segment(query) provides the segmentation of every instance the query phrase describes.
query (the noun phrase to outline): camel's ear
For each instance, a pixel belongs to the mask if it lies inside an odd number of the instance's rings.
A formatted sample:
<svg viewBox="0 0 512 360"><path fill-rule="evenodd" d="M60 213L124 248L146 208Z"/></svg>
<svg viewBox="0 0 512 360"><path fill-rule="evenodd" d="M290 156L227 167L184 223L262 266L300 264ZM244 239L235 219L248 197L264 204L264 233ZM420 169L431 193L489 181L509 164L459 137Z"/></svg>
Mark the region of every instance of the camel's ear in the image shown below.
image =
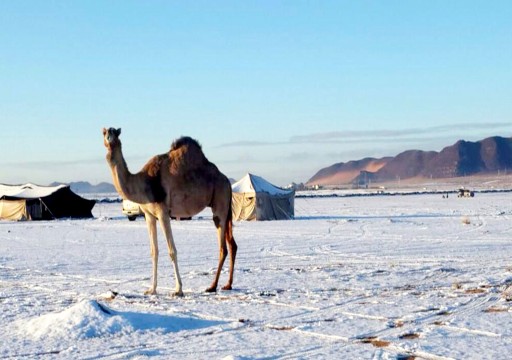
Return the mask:
<svg viewBox="0 0 512 360"><path fill-rule="evenodd" d="M118 128L115 132L117 137L119 137L121 133L121 128Z"/></svg>

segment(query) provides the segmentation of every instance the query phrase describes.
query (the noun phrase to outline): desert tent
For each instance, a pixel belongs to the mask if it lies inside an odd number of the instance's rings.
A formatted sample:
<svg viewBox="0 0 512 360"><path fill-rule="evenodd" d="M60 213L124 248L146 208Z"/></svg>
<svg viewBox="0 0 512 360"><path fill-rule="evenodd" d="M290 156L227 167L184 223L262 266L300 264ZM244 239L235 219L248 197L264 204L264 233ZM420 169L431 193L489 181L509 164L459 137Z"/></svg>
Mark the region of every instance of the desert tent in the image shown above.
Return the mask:
<svg viewBox="0 0 512 360"><path fill-rule="evenodd" d="M241 179L232 185L232 211L234 220L274 220L293 219L294 215L294 202L295 190L286 190L275 186L261 177L251 174L247 174Z"/></svg>
<svg viewBox="0 0 512 360"><path fill-rule="evenodd" d="M40 186L31 184L19 185L6 185L0 184L0 219L19 220L47 220L59 218L88 218L92 217L91 211L95 203L95 200L87 200L72 192L68 185L48 186Z"/></svg>

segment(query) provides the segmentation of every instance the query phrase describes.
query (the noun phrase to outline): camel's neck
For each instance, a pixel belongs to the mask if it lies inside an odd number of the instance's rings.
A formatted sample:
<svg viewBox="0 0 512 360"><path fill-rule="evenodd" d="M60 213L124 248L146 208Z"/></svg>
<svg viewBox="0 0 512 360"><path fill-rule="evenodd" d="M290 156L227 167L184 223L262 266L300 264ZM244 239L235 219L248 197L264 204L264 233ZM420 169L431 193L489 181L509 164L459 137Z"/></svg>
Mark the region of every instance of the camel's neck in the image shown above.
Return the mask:
<svg viewBox="0 0 512 360"><path fill-rule="evenodd" d="M122 198L130 200L140 204L151 202L151 195L147 193L144 178L139 174L134 174L130 173L122 153L121 144L119 144L107 152L107 161L111 169L114 186Z"/></svg>

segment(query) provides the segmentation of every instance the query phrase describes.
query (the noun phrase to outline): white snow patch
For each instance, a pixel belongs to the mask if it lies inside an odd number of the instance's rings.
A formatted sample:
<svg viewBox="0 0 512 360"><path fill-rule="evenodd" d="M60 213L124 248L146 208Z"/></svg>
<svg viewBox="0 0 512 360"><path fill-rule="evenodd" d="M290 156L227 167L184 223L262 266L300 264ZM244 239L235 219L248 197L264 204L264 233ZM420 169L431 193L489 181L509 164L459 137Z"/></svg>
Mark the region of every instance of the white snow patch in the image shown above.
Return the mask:
<svg viewBox="0 0 512 360"><path fill-rule="evenodd" d="M122 331L131 332L134 330L128 321L121 316L115 314L108 309L97 302L92 300L84 300L61 312L46 314L36 318L26 321L22 321L18 326L21 332L35 339L42 339L48 337L65 337L77 339L83 339L102 336L108 334L118 333Z"/></svg>
<svg viewBox="0 0 512 360"><path fill-rule="evenodd" d="M37 340L48 338L65 338L78 340L120 334L129 334L137 331L154 330L164 333L198 329L221 324L224 322L200 319L192 316L186 317L136 312L116 311L95 300L83 300L60 312L47 314L29 320L19 321L17 325L19 333Z"/></svg>

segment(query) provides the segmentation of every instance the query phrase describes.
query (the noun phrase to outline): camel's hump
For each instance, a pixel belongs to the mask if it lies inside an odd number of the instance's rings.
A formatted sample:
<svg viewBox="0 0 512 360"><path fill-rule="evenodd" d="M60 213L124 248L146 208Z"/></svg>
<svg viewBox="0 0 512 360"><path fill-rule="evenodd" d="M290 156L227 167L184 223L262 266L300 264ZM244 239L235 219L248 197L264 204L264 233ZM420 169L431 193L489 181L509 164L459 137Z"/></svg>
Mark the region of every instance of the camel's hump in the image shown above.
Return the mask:
<svg viewBox="0 0 512 360"><path fill-rule="evenodd" d="M201 146L198 141L190 137L186 136L182 136L174 141L171 146L171 151L177 150L181 147L185 146L196 147L200 149L201 149Z"/></svg>
<svg viewBox="0 0 512 360"><path fill-rule="evenodd" d="M204 167L208 162L202 151L201 145L194 139L184 136L186 137L181 137L173 142L171 148L170 155L171 169L171 173L185 173L189 171L196 170Z"/></svg>

